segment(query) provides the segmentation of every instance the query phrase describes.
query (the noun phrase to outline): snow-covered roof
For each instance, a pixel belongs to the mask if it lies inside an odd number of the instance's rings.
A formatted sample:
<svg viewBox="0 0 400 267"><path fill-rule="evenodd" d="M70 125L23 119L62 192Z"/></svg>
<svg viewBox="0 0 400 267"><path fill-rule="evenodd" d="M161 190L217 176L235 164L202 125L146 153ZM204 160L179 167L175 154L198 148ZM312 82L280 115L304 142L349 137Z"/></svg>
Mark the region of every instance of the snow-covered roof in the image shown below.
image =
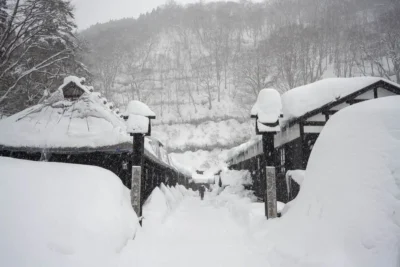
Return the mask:
<svg viewBox="0 0 400 267"><path fill-rule="evenodd" d="M311 111L319 108L325 105L338 100L349 95L376 83L382 81L397 87L400 89L399 85L379 77L355 77L351 78L331 78L322 80L306 85L292 89L282 95L283 115L282 123L285 124L291 120L302 116Z"/></svg>
<svg viewBox="0 0 400 267"><path fill-rule="evenodd" d="M238 146L233 148L228 152L226 162L234 163L237 162L246 160L255 156L263 153L262 150L262 138L259 134L250 139L249 141Z"/></svg>
<svg viewBox="0 0 400 267"><path fill-rule="evenodd" d="M154 112L145 104L137 100L132 100L134 101L130 101L125 112L127 116L131 114L154 118L156 116Z"/></svg>
<svg viewBox="0 0 400 267"><path fill-rule="evenodd" d="M29 108L0 121L0 145L10 147L53 148L68 148L97 147L110 146L122 143L129 142L131 138L127 133L124 121L120 118L94 94L90 93L84 94L77 100L71 101L64 99L61 87L41 104ZM77 77L73 78L69 77L65 81L79 81Z"/></svg>
<svg viewBox="0 0 400 267"><path fill-rule="evenodd" d="M42 103L26 109L9 117L0 120L0 148L4 147L8 149L50 150L55 149L58 151L73 151L81 149L90 150L101 149L114 150L131 150L133 139L129 136L128 131L130 125L128 120L128 126L125 122L115 111L110 108L111 103L104 104L104 98L102 98L100 93L88 91L76 100L65 100L63 94L61 85L58 90L51 95ZM150 139L145 138L145 155L166 167L176 169L176 164L172 165L169 161L168 154L165 149L163 154L157 153L150 142ZM140 124L144 127L143 132L147 132L148 124L148 118L136 115L131 115L131 120L135 120L136 127L139 121L143 119L145 123ZM68 82L72 81L77 82L82 80L76 77L74 78L69 77L66 81ZM185 170L184 175L191 175ZM185 168L179 167L180 171ZM86 87L80 83L79 86Z"/></svg>

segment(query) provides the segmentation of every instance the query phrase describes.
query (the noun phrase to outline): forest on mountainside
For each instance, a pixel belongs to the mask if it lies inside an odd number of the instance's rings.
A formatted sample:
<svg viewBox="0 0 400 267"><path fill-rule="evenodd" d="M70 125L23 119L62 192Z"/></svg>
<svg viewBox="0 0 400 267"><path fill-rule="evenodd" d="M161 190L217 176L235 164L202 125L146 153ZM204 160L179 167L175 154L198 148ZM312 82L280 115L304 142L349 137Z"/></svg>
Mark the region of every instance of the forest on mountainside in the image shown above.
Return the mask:
<svg viewBox="0 0 400 267"><path fill-rule="evenodd" d="M90 53L86 54L85 60L94 76L94 84L109 98L120 104L125 104L132 99L139 99L156 108L161 117L173 111L186 122L185 113L195 114L207 108L213 116L240 117L234 108L248 110L260 90L266 87L273 87L283 91L318 80L324 77L380 76L400 83L400 21L396 18L400 12L400 2L393 0L272 0L254 4L250 1L199 3L182 6L172 1L136 19L125 19L95 25L81 33L82 37L89 43ZM225 111L211 112L220 102L235 103Z"/></svg>

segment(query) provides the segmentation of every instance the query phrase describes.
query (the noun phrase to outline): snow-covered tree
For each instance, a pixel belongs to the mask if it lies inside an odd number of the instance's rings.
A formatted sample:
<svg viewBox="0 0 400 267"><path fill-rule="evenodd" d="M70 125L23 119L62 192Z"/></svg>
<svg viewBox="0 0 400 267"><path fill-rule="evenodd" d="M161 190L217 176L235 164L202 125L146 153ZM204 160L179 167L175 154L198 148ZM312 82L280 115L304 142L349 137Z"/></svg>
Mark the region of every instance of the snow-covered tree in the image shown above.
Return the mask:
<svg viewBox="0 0 400 267"><path fill-rule="evenodd" d="M83 65L76 62L75 55L79 47L79 42L73 33L76 27L74 21L73 8L69 0L10 0L6 2L2 0L0 3L2 14L6 14L3 25L4 30L0 31L0 105L8 114L35 102L35 99L40 99L39 92L52 86L54 81L67 72L76 71Z"/></svg>

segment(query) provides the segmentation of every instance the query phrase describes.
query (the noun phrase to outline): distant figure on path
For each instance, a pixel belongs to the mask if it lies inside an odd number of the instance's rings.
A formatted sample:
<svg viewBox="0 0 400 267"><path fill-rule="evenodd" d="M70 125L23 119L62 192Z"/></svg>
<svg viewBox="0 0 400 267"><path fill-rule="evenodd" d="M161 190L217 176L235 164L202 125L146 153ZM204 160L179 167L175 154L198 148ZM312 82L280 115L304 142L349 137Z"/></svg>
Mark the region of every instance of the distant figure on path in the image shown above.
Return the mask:
<svg viewBox="0 0 400 267"><path fill-rule="evenodd" d="M199 187L199 191L201 199L202 200L203 200L205 191L205 189L204 185L202 185Z"/></svg>

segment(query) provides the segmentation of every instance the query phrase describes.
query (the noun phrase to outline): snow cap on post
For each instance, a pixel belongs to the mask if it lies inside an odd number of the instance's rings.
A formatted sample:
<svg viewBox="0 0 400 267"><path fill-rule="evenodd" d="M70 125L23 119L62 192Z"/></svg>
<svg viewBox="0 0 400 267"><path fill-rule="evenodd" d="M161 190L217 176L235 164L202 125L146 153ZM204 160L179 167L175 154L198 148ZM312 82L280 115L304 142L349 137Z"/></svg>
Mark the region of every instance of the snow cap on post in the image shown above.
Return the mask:
<svg viewBox="0 0 400 267"><path fill-rule="evenodd" d="M146 117L150 119L155 119L156 117L155 113L145 104L143 102L135 100L131 101L130 101L127 107L126 111L126 115L134 114L135 115L140 115Z"/></svg>
<svg viewBox="0 0 400 267"><path fill-rule="evenodd" d="M137 100L129 101L124 118L127 122L127 129L128 133L133 134L143 134L150 135L151 129L150 120L156 118L155 113L145 104Z"/></svg>
<svg viewBox="0 0 400 267"><path fill-rule="evenodd" d="M145 117L140 115L130 114L127 121L127 129L128 133L136 133L147 134L149 130L149 118Z"/></svg>
<svg viewBox="0 0 400 267"><path fill-rule="evenodd" d="M275 132L280 131L279 119L282 113L282 106L281 97L278 91L274 89L264 89L259 92L257 100L251 111L251 117L257 119L256 124L257 122L257 127L260 132Z"/></svg>

